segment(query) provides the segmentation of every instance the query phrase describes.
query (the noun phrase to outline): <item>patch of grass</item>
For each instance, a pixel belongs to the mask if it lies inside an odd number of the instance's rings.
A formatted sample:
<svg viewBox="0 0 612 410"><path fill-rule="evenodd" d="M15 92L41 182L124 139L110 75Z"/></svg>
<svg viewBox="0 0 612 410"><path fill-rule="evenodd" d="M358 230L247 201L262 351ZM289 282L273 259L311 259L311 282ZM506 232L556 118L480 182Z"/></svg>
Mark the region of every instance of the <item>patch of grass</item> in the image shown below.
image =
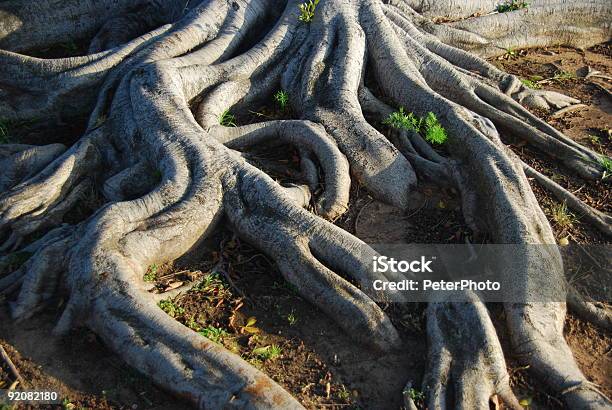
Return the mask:
<svg viewBox="0 0 612 410"><path fill-rule="evenodd" d="M574 214L569 211L565 202L553 206L551 210L552 212L552 218L555 223L558 227L563 229L572 227L574 223L577 220Z"/></svg>
<svg viewBox="0 0 612 410"><path fill-rule="evenodd" d="M252 355L261 360L273 360L279 357L282 353L282 349L277 345L273 344L268 346L260 347L256 348L251 351Z"/></svg>
<svg viewBox="0 0 612 410"><path fill-rule="evenodd" d="M158 304L159 307L170 316L174 318L181 315L185 313L185 309L181 307L176 304L173 300L169 299L165 300L161 300Z"/></svg>
<svg viewBox="0 0 612 410"><path fill-rule="evenodd" d="M446 131L439 122L436 116L433 112L428 112L428 113L424 120L424 136L427 141L433 144L443 144L448 139Z"/></svg>
<svg viewBox="0 0 612 410"><path fill-rule="evenodd" d="M5 144L10 142L9 129L9 121L0 119L0 144Z"/></svg>
<svg viewBox="0 0 612 410"><path fill-rule="evenodd" d="M599 164L604 168L602 179L605 179L612 175L612 159L604 156L601 156L599 160Z"/></svg>
<svg viewBox="0 0 612 410"><path fill-rule="evenodd" d="M280 108L283 112L285 110L289 100L289 96L287 92L283 90L279 90L274 94L274 98L275 102L279 105Z"/></svg>
<svg viewBox="0 0 612 410"><path fill-rule="evenodd" d="M540 89L541 87L541 85L537 82L531 79L521 79L522 84L531 89Z"/></svg>
<svg viewBox="0 0 612 410"><path fill-rule="evenodd" d="M215 327L211 325L206 327L199 330L198 333L216 343L221 343L223 338L229 336L228 332L221 328Z"/></svg>
<svg viewBox="0 0 612 410"><path fill-rule="evenodd" d="M497 12L502 13L514 11L527 8L529 7L529 3L528 3L524 1L510 0L511 1L505 1L505 2L498 5L496 9Z"/></svg>
<svg viewBox="0 0 612 410"><path fill-rule="evenodd" d="M301 22L310 23L314 19L316 8L320 0L309 0L299 5L300 14L298 18Z"/></svg>
<svg viewBox="0 0 612 410"><path fill-rule="evenodd" d="M145 273L143 278L145 282L152 282L156 280L157 273L158 267L156 264L152 264L152 265L148 267L146 273Z"/></svg>
<svg viewBox="0 0 612 410"><path fill-rule="evenodd" d="M237 127L235 115L231 114L229 110L225 110L221 115L219 118L219 124L226 127Z"/></svg>

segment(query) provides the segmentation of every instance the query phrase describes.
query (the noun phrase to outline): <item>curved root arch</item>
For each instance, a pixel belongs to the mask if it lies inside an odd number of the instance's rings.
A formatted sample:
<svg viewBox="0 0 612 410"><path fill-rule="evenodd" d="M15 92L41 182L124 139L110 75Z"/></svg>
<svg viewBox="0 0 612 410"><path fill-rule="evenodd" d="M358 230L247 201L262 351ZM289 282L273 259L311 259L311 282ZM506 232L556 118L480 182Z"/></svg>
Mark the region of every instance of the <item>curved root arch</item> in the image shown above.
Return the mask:
<svg viewBox="0 0 612 410"><path fill-rule="evenodd" d="M300 404L274 382L231 353L186 329L158 309L143 283L144 266L178 258L213 231L221 218L275 261L286 280L345 329L379 350L402 348L399 334L372 296L349 282L375 279L362 262L376 255L367 245L322 218L335 219L347 209L351 176L382 200L404 207L419 178L454 187L461 193L466 221L500 243L554 243L553 233L527 182L525 172L586 216L600 230L610 236L610 219L524 164L505 145L496 128L511 132L590 180L603 176L597 155L566 137L522 107L561 108L577 102L560 94L526 89L515 77L502 72L464 49L486 55L514 43L516 28L552 10L580 27L577 46L609 37L609 27L601 23L612 7L596 0L577 7L555 0L535 3L530 13L493 14L440 25L429 19L433 14L457 20L493 8L492 2L440 2L356 0L347 1L321 0L311 23L300 22L297 1L288 1L282 10L274 0L214 0L199 2L121 1L107 14L84 18L81 11L92 6L88 0L72 0L52 12L51 26L77 37L92 36L89 56L44 60L0 50L0 117L16 120L91 113L87 132L73 147L8 145L0 147L0 164L11 172L0 177L0 237L3 251L26 250L34 255L18 269L0 278L0 293L18 293L12 315L22 320L42 309L63 283L71 297L55 330L66 333L76 322L86 324L138 370L200 407L298 408ZM491 395L497 394L511 407L519 407L508 382L503 353L486 309L476 297L471 304L433 302L428 309L429 367L424 383L429 407L487 407ZM551 387L562 394L571 408L606 406L610 403L582 376L562 336L565 303L541 305L515 304L504 306L514 348ZM416 132L392 131L388 138L369 123L366 116L378 123L394 110L389 104L422 114L434 111L449 133L447 157L435 151ZM299 152L302 180L283 186L249 163L243 150L262 145L291 145ZM257 123L234 128L219 126L219 117L228 109L239 112L281 88L288 92L297 119ZM4 2L1 13L0 46L17 51L56 41L53 37L24 37L23 30L36 22L34 9L26 8L17 15L27 23L20 29L15 22L14 2ZM92 216L75 225L61 224L64 216L87 190L98 190L107 201ZM521 273L535 265L547 273L551 284L563 284L560 254L553 252L545 256L529 254L515 263ZM568 42L555 26L526 46ZM605 325L610 317L591 304L581 303L582 310ZM88 22L81 27L64 27L57 16L79 15ZM366 66L376 83L378 97L363 84ZM47 232L39 239L23 247L24 240L37 231ZM469 327L470 339L455 337ZM318 217L303 208L312 206ZM52 4L42 0L40 10ZM32 106L31 95L41 100Z"/></svg>

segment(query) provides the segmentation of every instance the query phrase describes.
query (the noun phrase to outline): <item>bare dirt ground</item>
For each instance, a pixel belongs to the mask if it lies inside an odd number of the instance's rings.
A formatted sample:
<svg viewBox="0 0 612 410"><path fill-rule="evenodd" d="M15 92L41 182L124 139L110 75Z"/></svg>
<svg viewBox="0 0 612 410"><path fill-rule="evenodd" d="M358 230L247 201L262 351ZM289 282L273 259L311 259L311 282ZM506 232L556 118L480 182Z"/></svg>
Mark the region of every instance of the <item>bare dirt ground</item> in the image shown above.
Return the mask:
<svg viewBox="0 0 612 410"><path fill-rule="evenodd" d="M263 255L228 232L222 230L198 249L171 265L149 267L147 278L158 292L184 282L198 279L200 285L161 306L166 312L193 330L219 342L265 372L290 391L308 408L397 409L402 407L402 390L409 379L417 385L425 369L426 345L422 304L385 307L405 339L404 350L393 354L376 354L354 343L352 336L343 333L317 309L301 299ZM9 318L7 304L0 305L0 341L31 388L58 390L64 400L63 408L120 409L182 409L183 404L150 383L104 347L94 334L79 328L68 337L57 339L50 334L58 313L55 308L26 323L15 324ZM566 134L608 156L612 155L612 102L609 91L612 81L594 77L584 79L589 67L612 76L611 45L602 45L586 51L563 48L514 52L492 63L544 89L556 90L579 99L587 106L558 117L548 113L537 113ZM414 194L413 209L403 212L375 201L358 186L353 186L350 210L336 224L369 242L464 243L466 238L479 243L487 238L476 238L463 221L458 200L453 192L443 192L424 185ZM608 396L612 396L612 335L568 315L566 323L566 336L581 368ZM604 184L590 185L562 169L542 154L517 143L512 148L533 166L570 190L597 209L612 213L611 193ZM568 214L569 221L559 219L559 203L533 182L534 189L554 227L557 238L580 244L606 243L606 239L574 215ZM543 388L514 357L509 356L508 361L512 384L518 397L531 403L531 408L562 408L561 399ZM253 153L254 160L267 165L275 161L294 163L296 157L279 156L280 149L275 153ZM263 107L256 112L244 113L236 119L242 123L257 121L260 116L282 116L273 109ZM490 306L506 352L510 352L503 328L503 313L498 306ZM69 141L78 135L79 126L72 124L57 132L57 141ZM36 142L36 128L25 124L17 134L20 141ZM0 369L0 388L5 388L13 381L7 367ZM87 214L87 203L72 216L76 220ZM278 180L290 176L277 174Z"/></svg>

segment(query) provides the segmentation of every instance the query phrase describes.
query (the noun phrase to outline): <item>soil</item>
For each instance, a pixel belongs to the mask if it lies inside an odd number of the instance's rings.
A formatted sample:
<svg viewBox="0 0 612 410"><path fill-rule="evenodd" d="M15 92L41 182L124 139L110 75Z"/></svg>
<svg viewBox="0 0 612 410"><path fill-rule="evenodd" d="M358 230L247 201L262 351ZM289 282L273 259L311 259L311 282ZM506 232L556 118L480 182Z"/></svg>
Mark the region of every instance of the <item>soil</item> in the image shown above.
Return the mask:
<svg viewBox="0 0 612 410"><path fill-rule="evenodd" d="M378 354L358 345L317 309L305 301L290 287L266 257L228 231L222 230L198 249L171 264L149 267L147 278L153 291L162 291L187 281L198 280L200 285L161 305L166 312L193 330L214 339L269 375L288 390L308 408L397 409L402 407L402 390L409 380L417 387L425 369L426 345L423 304L384 307L404 338L405 349L394 354ZM57 390L65 401L61 408L122 409L186 409L184 404L151 384L146 378L129 368L103 345L97 337L85 329L75 329L69 337L57 338L50 334L59 312L52 308L25 323L15 324L9 317L7 303L0 307L0 342L12 359L30 388ZM549 113L536 113L567 135L607 156L611 155L612 100L600 87L610 89L610 81L601 78L583 79L586 66L612 76L611 47L608 43L585 51L563 48L524 51L491 62L508 71L536 82L543 89L559 91L580 99L588 107L556 118ZM412 209L405 212L375 201L358 185L353 185L349 211L334 223L369 243L445 243L486 242L486 238L478 237L465 225L455 193L423 185L413 194ZM612 335L569 314L566 320L566 337L583 373L612 398ZM517 142L512 147L526 162L569 189L592 206L606 212L612 212L609 186L606 180L590 185L542 154ZM553 215L560 203L532 180L532 186L559 239L566 238L581 245L609 243L600 233L574 215L569 224L556 221ZM531 408L562 408L561 398L545 390L520 362L509 354L508 363L512 384L518 397L531 402ZM254 152L252 159L281 181L295 177L299 157L294 151L276 150L271 153ZM290 117L290 112L264 106L259 110L237 115L238 123ZM37 127L26 124L15 129L14 140L37 143ZM490 308L506 352L510 352L503 326L503 311L493 304ZM79 125L72 124L57 131L55 140L68 143L78 136ZM0 388L5 388L14 380L5 366L0 368ZM278 171L275 163L292 168L289 172Z"/></svg>

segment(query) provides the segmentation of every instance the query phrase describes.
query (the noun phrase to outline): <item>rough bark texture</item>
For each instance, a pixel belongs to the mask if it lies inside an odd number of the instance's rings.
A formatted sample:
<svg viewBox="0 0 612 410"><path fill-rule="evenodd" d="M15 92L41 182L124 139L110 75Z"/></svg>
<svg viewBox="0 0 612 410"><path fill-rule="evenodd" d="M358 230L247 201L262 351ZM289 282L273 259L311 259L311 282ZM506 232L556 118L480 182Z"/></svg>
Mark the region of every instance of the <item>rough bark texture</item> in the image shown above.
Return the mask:
<svg viewBox="0 0 612 410"><path fill-rule="evenodd" d="M373 279L359 257L375 253L366 244L330 223L347 209L350 182L357 181L378 198L403 208L419 179L455 187L462 195L464 216L473 229L486 232L495 243L554 244L553 233L527 181L525 171L586 216L605 234L610 235L610 217L588 207L561 187L523 164L505 145L497 129L525 140L589 180L603 177L599 157L532 115L523 105L545 109L562 108L578 102L561 94L525 88L517 78L500 71L479 57L504 53L507 48L567 44L582 48L610 38L612 7L608 1L537 0L527 9L501 14L492 12L497 1L321 0L310 24L299 21L299 1L250 0L160 1L154 0L56 1L42 0L23 7L17 0L0 3L0 100L0 119L63 121L80 114L90 114L88 129L73 147L0 145L0 233L4 252L22 249L34 254L19 269L0 277L0 293L16 294L12 315L21 321L36 313L59 291L70 297L56 330L64 333L76 324L86 324L132 366L200 408L300 408L300 404L272 380L220 346L187 329L161 311L142 281L146 266L178 258L204 239L224 217L238 234L265 252L300 293L353 335L377 349L402 349L401 338L381 308L347 279ZM470 303L432 302L428 310L429 368L424 383L429 408L487 408L491 395L498 394L509 407L520 407L509 386L503 353L485 306L476 298ZM610 402L582 376L562 335L565 303L504 305L513 347L550 388L561 393L570 408L609 408ZM420 115L434 111L448 132L447 158L434 151L418 134L396 130L387 138L367 120L380 121L400 105ZM248 161L240 151L261 145L289 144L299 149L305 186L282 186ZM287 90L296 120L266 122L231 128L219 126L219 116L227 109L238 112L281 89ZM551 286L564 286L561 258L555 250L544 255L529 253L517 261L517 285L536 293L526 276L527 268L540 267ZM68 38L90 40L90 55L61 59L38 59L18 53L55 44ZM74 225L62 224L63 217L88 189L102 194L106 202L90 217ZM609 327L609 317L583 302L582 309ZM26 246L24 240L37 231L45 235ZM376 91L365 87L366 71L376 85ZM303 208L312 201L316 215Z"/></svg>

